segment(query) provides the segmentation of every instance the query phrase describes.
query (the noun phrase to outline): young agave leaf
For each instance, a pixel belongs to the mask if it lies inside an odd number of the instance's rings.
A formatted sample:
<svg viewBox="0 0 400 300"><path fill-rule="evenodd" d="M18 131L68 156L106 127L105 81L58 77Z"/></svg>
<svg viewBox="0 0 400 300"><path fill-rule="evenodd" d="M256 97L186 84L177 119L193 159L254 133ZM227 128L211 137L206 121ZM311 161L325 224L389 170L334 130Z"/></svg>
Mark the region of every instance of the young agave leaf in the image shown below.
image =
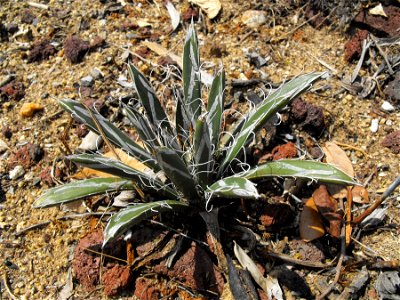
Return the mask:
<svg viewBox="0 0 400 300"><path fill-rule="evenodd" d="M160 128L165 130L172 135L173 131L167 116L151 85L142 73L137 70L131 63L128 63L128 70L131 77L133 81L141 102L147 113L148 118L154 129ZM163 130L157 130L158 134Z"/></svg>
<svg viewBox="0 0 400 300"><path fill-rule="evenodd" d="M141 114L125 105L124 106L125 111L127 117L132 124L139 135L141 139L145 144L149 150L152 150L157 147L161 146L159 141L150 124L149 124L147 119Z"/></svg>
<svg viewBox="0 0 400 300"><path fill-rule="evenodd" d="M100 115L96 112L93 112L93 114L100 125L106 136L111 143L124 150L136 158L156 171L160 170L151 154L141 147L136 143L130 139L128 135L123 132L114 125L109 121ZM76 119L80 122L88 126L90 129L98 134L100 134L94 120L91 117L84 106L79 102L67 99L62 99L60 103L64 110L70 113L72 117Z"/></svg>
<svg viewBox="0 0 400 300"><path fill-rule="evenodd" d="M208 112L206 121L210 129L211 140L214 147L214 151L218 151L219 141L219 137L221 129L221 123L223 111L224 94L225 84L225 74L223 71L217 75L214 79L210 91L208 101Z"/></svg>
<svg viewBox="0 0 400 300"><path fill-rule="evenodd" d="M209 176L211 171L211 167L214 162L212 160L212 150L208 125L202 120L198 120L196 126L195 130L194 143L194 155L196 174L199 183L204 189L209 181Z"/></svg>
<svg viewBox="0 0 400 300"><path fill-rule="evenodd" d="M121 235L125 232L131 227L137 224L143 220L150 218L151 216L159 214L163 212L170 211L184 210L190 207L182 202L172 200L166 200L154 202L137 204L133 206L127 208L119 212L111 217L105 229L104 234L104 239L103 246L109 241Z"/></svg>
<svg viewBox="0 0 400 300"><path fill-rule="evenodd" d="M348 185L359 185L356 181L345 173L331 165L315 161L299 160L294 159L292 160L279 160L260 165L240 175L250 180L259 179L266 177L295 177L309 179L324 182Z"/></svg>
<svg viewBox="0 0 400 300"><path fill-rule="evenodd" d="M166 195L170 196L177 197L176 192L157 179L133 168L125 164L120 161L107 157L101 155L93 154L81 154L79 155L73 155L66 157L71 161L82 166L97 170L103 172L123 178L135 180L137 184L143 187L150 187L155 190L162 190Z"/></svg>
<svg viewBox="0 0 400 300"><path fill-rule="evenodd" d="M221 172L234 160L256 131L260 129L271 117L290 102L294 98L309 87L314 81L321 77L325 73L310 73L297 77L286 83L266 97L266 99L257 107L248 113L243 122L239 123L233 132L234 138L230 140L230 145L227 145L228 150L221 166Z"/></svg>
<svg viewBox="0 0 400 300"><path fill-rule="evenodd" d="M194 27L193 22L190 27L186 36L184 47L183 56L183 70L184 96L185 106L188 107L188 110L191 114L191 121L194 122L197 120L201 113L202 102L201 101L201 93L200 70L200 60L199 53L197 36Z"/></svg>
<svg viewBox="0 0 400 300"><path fill-rule="evenodd" d="M185 163L175 150L163 147L157 150L156 156L160 167L176 187L180 191L181 191L188 201L194 204L198 197L196 189L196 184Z"/></svg>
<svg viewBox="0 0 400 300"><path fill-rule="evenodd" d="M260 197L254 183L245 178L241 177L228 177L218 181L208 187L207 192L211 194L212 197L239 198L256 199Z"/></svg>
<svg viewBox="0 0 400 300"><path fill-rule="evenodd" d="M39 208L51 206L69 202L80 199L85 197L109 192L135 189L135 186L133 182L129 180L120 178L94 178L90 179L75 181L59 186L49 189L38 198L33 204L33 208Z"/></svg>
<svg viewBox="0 0 400 300"><path fill-rule="evenodd" d="M182 149L186 150L188 148L187 147L186 143L189 142L189 133L192 127L192 125L189 114L187 111L187 108L183 102L183 100L178 96L177 95L176 120L176 130L178 135L178 139L179 139L182 145Z"/></svg>

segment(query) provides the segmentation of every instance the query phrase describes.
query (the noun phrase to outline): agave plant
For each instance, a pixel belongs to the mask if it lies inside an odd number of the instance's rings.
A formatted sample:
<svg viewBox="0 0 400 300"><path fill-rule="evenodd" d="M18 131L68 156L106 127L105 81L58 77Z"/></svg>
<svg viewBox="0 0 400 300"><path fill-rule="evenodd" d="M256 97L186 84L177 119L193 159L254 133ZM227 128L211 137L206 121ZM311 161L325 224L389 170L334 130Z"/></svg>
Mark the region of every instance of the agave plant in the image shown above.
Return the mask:
<svg viewBox="0 0 400 300"><path fill-rule="evenodd" d="M320 162L299 160L280 160L245 169L240 167L246 165L244 150L253 139L255 132L264 126L266 122L294 98L310 87L312 83L321 77L323 73L312 73L296 77L269 94L259 105L253 108L228 132L223 131L224 96L225 80L224 72L219 72L213 80L207 100L203 102L201 94L200 62L197 36L192 24L185 39L183 58L183 97L176 99L176 113L173 119L169 118L150 83L132 64L128 64L129 72L144 110L143 114L125 105L124 108L126 115L142 141L141 145L134 141L125 133L95 111L91 112L79 102L71 100L60 100L61 106L79 121L85 124L93 131L104 136L109 142L148 167L151 172L136 169L120 161L97 154L85 154L73 155L66 157L76 164L105 172L114 176L107 178L94 178L73 182L50 189L34 202L34 207L44 207L72 201L92 195L115 191L130 190L156 191L161 201L136 203L114 214L110 219L105 229L104 244L121 235L134 225L146 218L167 211L202 213L212 209L214 198L239 198L258 199L259 194L254 181L267 177L296 177L350 185L355 184L353 179L335 167ZM160 174L164 175L162 180Z"/></svg>

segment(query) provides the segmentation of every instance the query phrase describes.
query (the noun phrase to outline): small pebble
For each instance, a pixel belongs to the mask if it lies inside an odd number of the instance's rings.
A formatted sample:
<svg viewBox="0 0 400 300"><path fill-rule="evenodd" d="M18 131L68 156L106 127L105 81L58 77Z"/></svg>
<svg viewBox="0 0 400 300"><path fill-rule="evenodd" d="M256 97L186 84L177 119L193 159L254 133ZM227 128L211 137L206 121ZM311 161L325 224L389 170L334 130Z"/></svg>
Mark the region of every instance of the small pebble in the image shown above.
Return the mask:
<svg viewBox="0 0 400 300"><path fill-rule="evenodd" d="M22 176L23 174L24 176L25 171L23 167L21 165L17 165L14 169L9 172L9 177L11 180L16 179Z"/></svg>
<svg viewBox="0 0 400 300"><path fill-rule="evenodd" d="M96 68L94 68L90 71L90 75L96 80L99 80L104 78L104 74L101 71L101 70L95 67Z"/></svg>
<svg viewBox="0 0 400 300"><path fill-rule="evenodd" d="M379 125L379 120L377 119L373 119L371 122L370 128L371 132L376 133L378 131Z"/></svg>
<svg viewBox="0 0 400 300"><path fill-rule="evenodd" d="M391 112L395 110L395 107L387 101L384 101L382 105L381 104L381 109L387 112Z"/></svg>
<svg viewBox="0 0 400 300"><path fill-rule="evenodd" d="M253 10L248 10L244 12L241 18L241 21L249 27L256 28L260 26L266 22L267 20L267 14L265 11Z"/></svg>
<svg viewBox="0 0 400 300"><path fill-rule="evenodd" d="M99 149L101 145L103 140L102 140L101 136L100 136L95 133L91 131L83 138L83 139L81 143L78 148L85 151L95 151Z"/></svg>
<svg viewBox="0 0 400 300"><path fill-rule="evenodd" d="M8 148L8 146L5 141L4 141L0 139L0 153L1 153L5 152Z"/></svg>
<svg viewBox="0 0 400 300"><path fill-rule="evenodd" d="M90 76L86 76L82 78L81 77L81 82L82 86L87 87L91 87L94 83L94 79L93 77L89 75Z"/></svg>
<svg viewBox="0 0 400 300"><path fill-rule="evenodd" d="M19 112L22 117L29 117L33 116L34 113L38 111L43 110L44 107L36 103L24 103L21 108Z"/></svg>

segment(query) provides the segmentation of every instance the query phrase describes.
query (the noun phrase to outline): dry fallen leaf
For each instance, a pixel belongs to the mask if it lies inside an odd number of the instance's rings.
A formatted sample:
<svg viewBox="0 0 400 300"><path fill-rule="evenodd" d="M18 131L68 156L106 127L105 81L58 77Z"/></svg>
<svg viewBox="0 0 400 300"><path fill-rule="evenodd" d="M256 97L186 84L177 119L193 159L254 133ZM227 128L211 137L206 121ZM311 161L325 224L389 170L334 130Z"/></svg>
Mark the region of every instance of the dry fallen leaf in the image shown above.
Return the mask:
<svg viewBox="0 0 400 300"><path fill-rule="evenodd" d="M361 204L366 204L370 202L369 199L368 191L365 187L361 186L354 186L352 189L353 202Z"/></svg>
<svg viewBox="0 0 400 300"><path fill-rule="evenodd" d="M209 18L212 19L216 17L221 9L221 2L218 0L189 0L189 2L190 2L197 5L203 10L204 10Z"/></svg>
<svg viewBox="0 0 400 300"><path fill-rule="evenodd" d="M251 275L256 283L267 293L269 299L283 299L283 293L280 287L277 279L269 275L265 278L255 263L239 245L234 241L234 253L239 262L243 268L247 270Z"/></svg>
<svg viewBox="0 0 400 300"><path fill-rule="evenodd" d="M349 176L354 177L354 170L352 164L350 160L347 156L344 150L342 150L339 146L332 142L326 142L324 147L322 148L326 156L326 162L338 168L344 172ZM347 190L342 185L332 184L328 184L327 187L331 195L336 199L345 198L347 194Z"/></svg>
<svg viewBox="0 0 400 300"><path fill-rule="evenodd" d="M116 152L123 163L135 169L148 174L151 170L151 169L133 157L128 155L127 153L120 149L116 148L115 151ZM73 178L80 179L94 177L109 177L114 176L107 173L95 170L88 168L83 168L83 169L74 175L73 174ZM102 155L112 158L117 159L112 151L110 151Z"/></svg>
<svg viewBox="0 0 400 300"><path fill-rule="evenodd" d="M386 18L388 17L385 12L383 7L381 3L377 5L369 10L369 14L373 15L382 16Z"/></svg>
<svg viewBox="0 0 400 300"><path fill-rule="evenodd" d="M19 112L22 117L30 117L37 111L43 110L44 107L36 103L24 103L21 108Z"/></svg>
<svg viewBox="0 0 400 300"><path fill-rule="evenodd" d="M321 217L315 204L313 198L309 198L305 204L302 211L300 215L300 221L299 225L300 229L300 235L302 239L308 242L323 236L325 232L321 218Z"/></svg>
<svg viewBox="0 0 400 300"><path fill-rule="evenodd" d="M179 13L174 6L169 0L165 5L166 5L166 7L171 19L172 28L173 32L179 25L180 21L180 15Z"/></svg>
<svg viewBox="0 0 400 300"><path fill-rule="evenodd" d="M314 191L312 197L317 208L322 217L329 222L329 232L333 237L338 238L340 237L341 228L342 220L342 216L337 212L338 206L337 202L334 198L330 196L325 185L321 185L319 188Z"/></svg>
<svg viewBox="0 0 400 300"><path fill-rule="evenodd" d="M351 177L354 177L354 170L352 164L350 160L347 156L344 150L343 150L336 144L332 142L326 142L324 147L322 147L323 150L326 156L326 162L333 165L341 170Z"/></svg>

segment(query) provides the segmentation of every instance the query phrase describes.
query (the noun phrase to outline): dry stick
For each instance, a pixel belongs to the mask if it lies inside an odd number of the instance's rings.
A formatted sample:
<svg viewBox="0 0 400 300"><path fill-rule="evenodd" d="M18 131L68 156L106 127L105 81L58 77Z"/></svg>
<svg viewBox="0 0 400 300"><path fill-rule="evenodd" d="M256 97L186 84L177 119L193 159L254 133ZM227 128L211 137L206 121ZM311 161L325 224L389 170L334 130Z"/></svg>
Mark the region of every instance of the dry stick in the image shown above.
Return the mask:
<svg viewBox="0 0 400 300"><path fill-rule="evenodd" d="M128 263L127 260L126 260L119 258L116 257L111 255L105 254L106 253L96 251L89 248L84 248L85 251L91 252L99 255L103 257L107 257L115 260L121 261L125 263Z"/></svg>
<svg viewBox="0 0 400 300"><path fill-rule="evenodd" d="M367 209L359 216L354 219L352 223L354 224L358 224L361 222L369 215L378 207L379 207L386 198L400 185L400 176L398 176L395 180L386 190L382 195L380 199L376 201Z"/></svg>
<svg viewBox="0 0 400 300"><path fill-rule="evenodd" d="M355 150L355 151L359 151L360 152L366 157L368 157L368 153L362 149L351 145L335 141L333 142L340 146Z"/></svg>
<svg viewBox="0 0 400 300"><path fill-rule="evenodd" d="M272 257L277 258L289 263L298 265L311 268L325 269L331 267L331 264L324 264L316 262L306 261L301 260L293 258L291 256L284 254L274 252L270 251L267 250L267 255Z"/></svg>
<svg viewBox="0 0 400 300"><path fill-rule="evenodd" d="M341 230L341 234L340 238L341 246L339 259L336 268L336 274L334 280L328 288L318 297L317 296L317 300L320 300L324 298L330 294L334 287L338 282L339 280L344 259L346 250L345 231L345 226L342 226Z"/></svg>
<svg viewBox="0 0 400 300"><path fill-rule="evenodd" d="M73 214L60 217L56 218L56 220L65 220L74 218L78 218L88 216L97 216L110 215L113 213L101 212L92 212L88 213L78 214ZM43 221L45 222L38 223L27 227L23 229L16 233L15 232L15 236L19 236L31 230L39 228L47 225L51 223L53 221Z"/></svg>
<svg viewBox="0 0 400 300"><path fill-rule="evenodd" d="M18 300L19 298L13 294L9 286L8 287L8 282L7 275L5 272L3 275L3 279L4 285L12 300Z"/></svg>
<svg viewBox="0 0 400 300"><path fill-rule="evenodd" d="M347 210L346 215L345 234L345 238L346 246L349 246L351 241L352 225L351 220L352 222L352 212L353 198L352 194L351 187L348 186L347 189Z"/></svg>

